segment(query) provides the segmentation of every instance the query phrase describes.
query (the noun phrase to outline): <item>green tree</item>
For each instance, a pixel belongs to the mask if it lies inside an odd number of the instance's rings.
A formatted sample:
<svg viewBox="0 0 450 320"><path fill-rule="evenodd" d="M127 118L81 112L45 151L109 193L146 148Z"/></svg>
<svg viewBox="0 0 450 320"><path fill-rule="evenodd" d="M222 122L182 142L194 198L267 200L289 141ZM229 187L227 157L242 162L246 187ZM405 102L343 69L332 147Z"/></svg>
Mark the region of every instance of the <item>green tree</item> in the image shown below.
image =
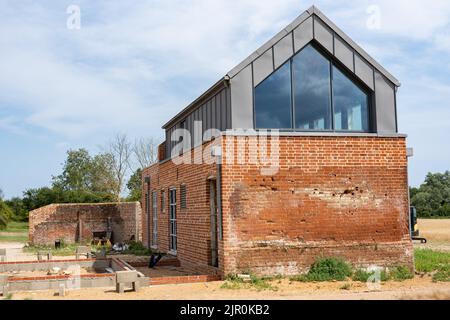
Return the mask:
<svg viewBox="0 0 450 320"><path fill-rule="evenodd" d="M24 208L29 211L54 203L91 203L110 202L114 201L114 197L112 194L108 193L93 192L84 190L66 190L56 187L48 188L47 186L42 188L25 190L23 200Z"/></svg>
<svg viewBox="0 0 450 320"><path fill-rule="evenodd" d="M443 173L428 173L423 184L418 188L410 188L411 205L415 206L419 217L448 216L450 216L450 170Z"/></svg>
<svg viewBox="0 0 450 320"><path fill-rule="evenodd" d="M140 201L141 199L141 194L142 180L141 182L142 169L137 169L131 176L127 184L127 189L129 190L129 194L127 199L130 201Z"/></svg>
<svg viewBox="0 0 450 320"><path fill-rule="evenodd" d="M28 211L24 204L22 199L18 197L14 197L9 200L4 201L13 212L12 220L17 221L27 221L28 219Z"/></svg>
<svg viewBox="0 0 450 320"><path fill-rule="evenodd" d="M8 207L4 201L0 199L0 229L4 229L7 225L8 221L10 220L13 215L13 214L12 210Z"/></svg>
<svg viewBox="0 0 450 320"><path fill-rule="evenodd" d="M53 178L53 187L59 189L66 191L83 191L95 193L113 193L116 188L113 167L113 160L111 155L107 153L95 155L93 158L86 149L81 149L77 150L69 150L67 153L67 158L63 166L63 170L61 174Z"/></svg>

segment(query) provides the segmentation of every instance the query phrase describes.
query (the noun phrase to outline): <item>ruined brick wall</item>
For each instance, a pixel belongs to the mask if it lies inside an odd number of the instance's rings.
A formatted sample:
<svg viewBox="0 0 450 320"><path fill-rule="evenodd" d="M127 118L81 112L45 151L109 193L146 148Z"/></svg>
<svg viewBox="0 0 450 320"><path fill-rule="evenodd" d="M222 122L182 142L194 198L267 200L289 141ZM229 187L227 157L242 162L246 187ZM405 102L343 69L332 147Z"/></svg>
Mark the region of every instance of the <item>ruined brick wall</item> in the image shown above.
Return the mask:
<svg viewBox="0 0 450 320"><path fill-rule="evenodd" d="M176 205L177 219L177 250L176 255L183 266L203 273L215 273L216 269L209 266L211 261L210 240L210 215L209 178L217 177L217 166L213 164L174 164L170 159L149 167L142 172L143 182L146 177L150 177L150 191L144 182L142 191L143 217L142 221L143 241L145 245L149 245L149 240L152 236L153 225L152 212L153 208L152 199L152 193L157 192L158 228L158 236L154 248L163 252L169 252L169 189L176 188L177 201ZM180 197L180 187L183 183L186 187L186 193L187 209L181 208ZM148 210L146 206L145 194L149 193ZM161 202L162 191L166 194L163 206ZM192 154L192 160L199 157L196 155ZM147 216L151 217L148 225Z"/></svg>
<svg viewBox="0 0 450 320"><path fill-rule="evenodd" d="M88 241L92 239L94 232L102 232L107 230L107 220L109 216L112 222L113 242L120 242L128 240L134 235L136 240L141 240L142 236L141 221L142 217L141 208L139 202L133 202L131 203L113 203L91 204L53 204L31 211L29 217L29 241L34 244L53 244L56 239L63 239L68 243ZM81 226L81 240L80 237L80 224Z"/></svg>
<svg viewBox="0 0 450 320"><path fill-rule="evenodd" d="M226 142L223 146L224 162L222 170L222 193L224 238L223 249L225 254L221 258L221 268L224 274L250 269L261 274L296 274L305 270L319 256L340 256L356 265L365 266L372 264L381 265L391 265L400 264L412 267L412 246L409 233L408 210L407 162L405 138L355 137L341 137L284 136L279 138L280 148L280 169L274 176L262 176L259 165L249 163L249 152L237 152L237 145L234 141L235 150L227 155ZM243 164L226 164L230 155L243 158ZM223 139L235 139L229 135Z"/></svg>

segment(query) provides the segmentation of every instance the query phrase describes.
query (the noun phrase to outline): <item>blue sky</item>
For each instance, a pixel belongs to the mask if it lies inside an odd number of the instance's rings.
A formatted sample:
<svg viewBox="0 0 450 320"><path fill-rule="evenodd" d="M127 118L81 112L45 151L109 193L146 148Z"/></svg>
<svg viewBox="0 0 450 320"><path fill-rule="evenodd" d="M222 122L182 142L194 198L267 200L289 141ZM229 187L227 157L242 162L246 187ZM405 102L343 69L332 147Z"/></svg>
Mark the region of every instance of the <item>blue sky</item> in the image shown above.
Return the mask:
<svg viewBox="0 0 450 320"><path fill-rule="evenodd" d="M59 173L67 149L85 147L94 153L117 132L126 133L130 138L151 136L159 140L164 136L160 126L267 40L314 3L307 1L282 0L274 1L249 0L137 1L62 1L0 0L0 187L7 197L21 195L23 190L50 184L51 176ZM316 6L402 82L398 94L399 132L408 134L408 146L414 147L415 155L410 162L410 183L419 185L427 172L450 169L450 38L450 0L353 1L315 1ZM81 29L72 31L66 27L67 6L77 4L81 11ZM374 12L379 13L376 25L370 24Z"/></svg>

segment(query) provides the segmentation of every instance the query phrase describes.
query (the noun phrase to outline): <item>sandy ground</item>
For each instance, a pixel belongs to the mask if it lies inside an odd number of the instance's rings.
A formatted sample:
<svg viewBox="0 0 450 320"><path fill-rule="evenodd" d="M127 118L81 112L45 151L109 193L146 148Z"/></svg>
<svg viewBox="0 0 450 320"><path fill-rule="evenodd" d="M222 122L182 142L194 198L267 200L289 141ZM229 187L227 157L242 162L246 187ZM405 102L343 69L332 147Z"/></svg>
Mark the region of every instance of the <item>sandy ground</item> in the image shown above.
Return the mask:
<svg viewBox="0 0 450 320"><path fill-rule="evenodd" d="M260 291L253 289L221 289L222 281L205 283L169 285L162 285L142 288L141 292L127 292L123 294L118 294L111 288L84 289L69 291L65 297L56 296L56 291L50 291L15 293L12 298L17 300L28 299L46 299L91 300L125 300L129 299L138 300L184 300L189 299L202 300L206 299L223 300L248 299L257 300L261 299L312 300L327 300L331 299L344 300L367 300L390 299L450 299L450 285L446 283L433 283L428 276L402 282L390 282L382 284L379 289L369 289L365 283L349 282L307 283L291 282L287 280L278 280L272 281L272 285L277 288L277 291L268 290ZM340 289L346 284L350 284L349 290Z"/></svg>

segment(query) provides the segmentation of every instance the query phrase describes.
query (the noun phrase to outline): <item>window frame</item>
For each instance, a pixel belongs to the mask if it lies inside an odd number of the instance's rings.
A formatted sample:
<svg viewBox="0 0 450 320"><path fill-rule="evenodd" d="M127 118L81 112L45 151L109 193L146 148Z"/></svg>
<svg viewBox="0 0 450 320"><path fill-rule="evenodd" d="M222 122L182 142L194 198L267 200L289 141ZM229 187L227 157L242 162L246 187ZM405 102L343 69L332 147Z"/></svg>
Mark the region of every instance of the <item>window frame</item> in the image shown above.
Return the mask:
<svg viewBox="0 0 450 320"><path fill-rule="evenodd" d="M165 213L166 211L166 191L167 190L163 189L161 191L161 213Z"/></svg>
<svg viewBox="0 0 450 320"><path fill-rule="evenodd" d="M177 188L175 187L171 187L173 188L169 188L169 197L168 201L169 205L169 240L169 253L176 255L177 251ZM172 202L172 191L174 194L174 202ZM175 232L173 234L172 229L172 227Z"/></svg>
<svg viewBox="0 0 450 320"><path fill-rule="evenodd" d="M333 56L314 39L295 52L289 59L276 68L256 86L253 84L253 89L252 93L253 97L253 129L258 130L275 130L273 129L256 127L256 88L288 62L290 63L291 87L291 128L276 128L281 132L329 133L340 133L344 134L351 133L376 133L375 104L375 97L374 90L371 89L353 74L349 70L343 63ZM310 45L326 58L330 63L330 80L331 106L330 110L331 114L331 129L320 130L296 128L295 117L295 100L293 62L293 58L301 51ZM335 129L333 87L333 65L337 68L354 84L367 95L368 121L368 130L337 130Z"/></svg>
<svg viewBox="0 0 450 320"><path fill-rule="evenodd" d="M152 228L151 247L157 248L158 238L158 191L156 190L152 192Z"/></svg>

